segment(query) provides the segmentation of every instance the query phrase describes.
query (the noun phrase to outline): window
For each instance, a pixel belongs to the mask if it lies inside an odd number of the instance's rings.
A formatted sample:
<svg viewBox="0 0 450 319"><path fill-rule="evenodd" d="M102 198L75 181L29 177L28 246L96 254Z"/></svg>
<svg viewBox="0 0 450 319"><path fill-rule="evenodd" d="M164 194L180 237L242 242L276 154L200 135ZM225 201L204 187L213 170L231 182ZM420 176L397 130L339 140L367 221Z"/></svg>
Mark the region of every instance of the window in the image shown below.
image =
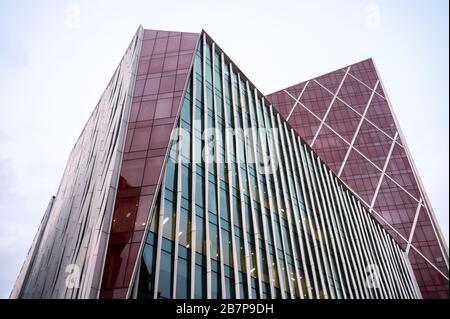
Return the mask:
<svg viewBox="0 0 450 319"><path fill-rule="evenodd" d="M177 271L176 294L176 298L183 299L187 298L190 285L189 282L189 264L187 260L183 258L178 258L177 265Z"/></svg>
<svg viewBox="0 0 450 319"><path fill-rule="evenodd" d="M195 268L195 293L194 298L199 299L205 298L207 297L206 292L206 269L200 265L196 265Z"/></svg>
<svg viewBox="0 0 450 319"><path fill-rule="evenodd" d="M161 254L160 275L159 279L158 298L171 298L172 278L172 254L167 252L162 249Z"/></svg>

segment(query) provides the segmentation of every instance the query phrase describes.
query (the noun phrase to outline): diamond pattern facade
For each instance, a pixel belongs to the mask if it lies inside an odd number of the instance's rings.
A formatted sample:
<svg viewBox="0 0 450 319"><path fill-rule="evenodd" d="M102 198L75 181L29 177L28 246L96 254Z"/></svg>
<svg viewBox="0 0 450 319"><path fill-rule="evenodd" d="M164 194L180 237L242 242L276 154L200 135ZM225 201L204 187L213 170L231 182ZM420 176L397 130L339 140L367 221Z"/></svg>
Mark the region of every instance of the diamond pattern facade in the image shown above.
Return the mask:
<svg viewBox="0 0 450 319"><path fill-rule="evenodd" d="M358 196L398 242L408 252L423 298L448 298L448 250L435 220L431 206L414 167L403 137L397 123L372 59L363 61L271 94L266 97L327 164Z"/></svg>

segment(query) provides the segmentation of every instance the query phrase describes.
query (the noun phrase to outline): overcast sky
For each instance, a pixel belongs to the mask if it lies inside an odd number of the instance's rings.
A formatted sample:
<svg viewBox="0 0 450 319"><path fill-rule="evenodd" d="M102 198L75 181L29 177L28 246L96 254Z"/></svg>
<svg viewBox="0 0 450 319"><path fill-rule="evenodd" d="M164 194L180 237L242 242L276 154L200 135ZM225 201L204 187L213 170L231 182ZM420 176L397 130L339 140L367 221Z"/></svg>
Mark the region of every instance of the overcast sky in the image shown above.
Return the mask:
<svg viewBox="0 0 450 319"><path fill-rule="evenodd" d="M56 193L69 153L137 28L141 24L146 28L199 32L204 28L259 89L266 94L369 57L375 61L444 234L448 243L449 181L449 91L448 0L418 1L405 0L387 1L342 0L328 1L260 1L173 1L167 0L145 1L0 1L0 297L8 297L51 195Z"/></svg>

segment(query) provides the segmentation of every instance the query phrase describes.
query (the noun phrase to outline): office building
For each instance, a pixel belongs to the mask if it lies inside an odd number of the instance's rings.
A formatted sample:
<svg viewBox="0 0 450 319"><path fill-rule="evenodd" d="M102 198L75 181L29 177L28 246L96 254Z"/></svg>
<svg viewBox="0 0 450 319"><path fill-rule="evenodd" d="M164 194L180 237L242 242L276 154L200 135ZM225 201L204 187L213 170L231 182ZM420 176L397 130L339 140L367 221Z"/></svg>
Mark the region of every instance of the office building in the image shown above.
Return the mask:
<svg viewBox="0 0 450 319"><path fill-rule="evenodd" d="M15 298L419 298L421 294L405 248L360 196L310 144L308 140L279 108L278 102L264 96L205 32L191 33L145 30L140 27L73 149L56 196L52 197L11 295Z"/></svg>

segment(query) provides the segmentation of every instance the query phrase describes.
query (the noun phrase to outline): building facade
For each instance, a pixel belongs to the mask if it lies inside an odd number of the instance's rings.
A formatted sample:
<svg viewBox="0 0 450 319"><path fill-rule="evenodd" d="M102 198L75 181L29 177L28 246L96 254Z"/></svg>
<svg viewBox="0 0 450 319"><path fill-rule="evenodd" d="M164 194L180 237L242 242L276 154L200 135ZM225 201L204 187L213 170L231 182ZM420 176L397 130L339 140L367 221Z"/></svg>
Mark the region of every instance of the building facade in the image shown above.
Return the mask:
<svg viewBox="0 0 450 319"><path fill-rule="evenodd" d="M384 226L408 254L417 280L424 298L449 298L448 263L448 249L435 218L431 205L414 164L401 130L372 59L368 59L274 93L267 96L273 107L277 109L342 181L352 190L370 211L375 218Z"/></svg>
<svg viewBox="0 0 450 319"><path fill-rule="evenodd" d="M147 30L140 27L72 152L58 192L51 201L11 295L17 298L421 298L420 292L405 249L373 215L370 209L314 151L281 112L270 103L203 30L201 34Z"/></svg>

